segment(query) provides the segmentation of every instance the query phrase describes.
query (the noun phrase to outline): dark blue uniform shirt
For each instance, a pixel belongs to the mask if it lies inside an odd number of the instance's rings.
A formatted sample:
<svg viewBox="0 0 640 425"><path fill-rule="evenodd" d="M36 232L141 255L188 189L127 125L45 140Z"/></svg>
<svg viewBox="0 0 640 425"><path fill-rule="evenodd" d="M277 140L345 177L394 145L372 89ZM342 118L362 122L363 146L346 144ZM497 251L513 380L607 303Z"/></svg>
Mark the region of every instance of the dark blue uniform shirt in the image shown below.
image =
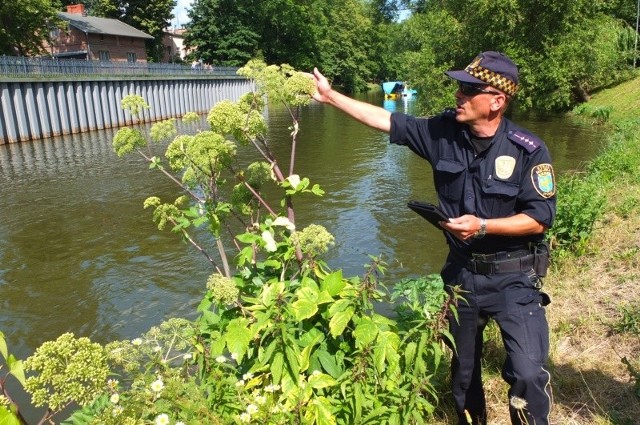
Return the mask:
<svg viewBox="0 0 640 425"><path fill-rule="evenodd" d="M451 217L459 217L468 213L486 219L509 217L522 212L548 227L552 225L555 215L555 179L549 152L544 143L536 136L504 118L501 123L489 148L476 156L470 141L470 133L467 125L455 121L455 111L448 110L432 118L417 118L401 113L393 113L391 119L390 141L395 144L406 145L415 153L428 161L433 169L434 181L441 209ZM481 239L459 240L449 233L445 233L450 248L465 256L474 253L489 253L527 248L529 242L540 241L544 235L512 236L488 235Z"/></svg>

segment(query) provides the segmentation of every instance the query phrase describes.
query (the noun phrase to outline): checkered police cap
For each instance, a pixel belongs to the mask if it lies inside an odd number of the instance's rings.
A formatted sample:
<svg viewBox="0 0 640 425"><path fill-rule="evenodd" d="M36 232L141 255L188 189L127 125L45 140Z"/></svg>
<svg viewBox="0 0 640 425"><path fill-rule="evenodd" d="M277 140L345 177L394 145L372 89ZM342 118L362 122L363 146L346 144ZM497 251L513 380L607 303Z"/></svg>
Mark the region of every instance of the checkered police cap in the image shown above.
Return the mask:
<svg viewBox="0 0 640 425"><path fill-rule="evenodd" d="M498 89L511 96L515 95L518 89L518 68L507 56L502 53L493 51L488 51L479 54L464 70L447 71L446 74L453 79L464 83L488 85Z"/></svg>

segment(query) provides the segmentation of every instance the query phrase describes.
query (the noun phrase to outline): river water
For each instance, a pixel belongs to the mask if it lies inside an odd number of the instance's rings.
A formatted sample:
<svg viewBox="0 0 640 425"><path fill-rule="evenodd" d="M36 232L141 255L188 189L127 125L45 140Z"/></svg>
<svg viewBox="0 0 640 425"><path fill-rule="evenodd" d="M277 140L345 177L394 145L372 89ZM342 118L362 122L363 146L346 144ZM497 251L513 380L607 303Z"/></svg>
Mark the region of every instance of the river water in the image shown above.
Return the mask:
<svg viewBox="0 0 640 425"><path fill-rule="evenodd" d="M147 196L160 195L173 200L178 189L135 154L120 160L111 149L113 129L0 147L0 330L4 332L11 351L23 359L42 343L68 331L102 343L112 340L133 338L170 316L193 317L212 268L205 258L171 232L159 232L141 204ZM314 104L302 110L296 167L298 173L319 184L327 193L323 198L307 197L295 201L298 228L313 223L323 224L337 239L326 258L331 266L343 268L346 275L361 274L370 254L383 257L389 264L388 283L400 278L438 272L446 253L443 235L405 207L409 199L435 200L430 167L406 148L389 145L387 136L369 129L324 104ZM548 143L558 173L576 168L594 156L600 148L600 134L589 125L563 119L537 120L515 119L539 135ZM288 169L289 117L283 109L271 107L267 111L272 145L284 169ZM363 99L391 110L413 112L412 100L389 101L370 94Z"/></svg>

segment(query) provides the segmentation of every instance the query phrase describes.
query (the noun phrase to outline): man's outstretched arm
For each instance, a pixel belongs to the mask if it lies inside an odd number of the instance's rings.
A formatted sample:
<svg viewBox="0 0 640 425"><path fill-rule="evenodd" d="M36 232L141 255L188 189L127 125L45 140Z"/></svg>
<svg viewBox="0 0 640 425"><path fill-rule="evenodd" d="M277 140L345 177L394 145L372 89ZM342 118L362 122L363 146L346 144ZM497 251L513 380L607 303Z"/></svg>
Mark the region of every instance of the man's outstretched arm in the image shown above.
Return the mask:
<svg viewBox="0 0 640 425"><path fill-rule="evenodd" d="M313 76L316 86L316 92L313 97L320 102L329 104L343 111L352 117L366 125L379 130L389 133L391 124L391 113L383 108L364 102L358 101L333 90L327 79L315 68Z"/></svg>

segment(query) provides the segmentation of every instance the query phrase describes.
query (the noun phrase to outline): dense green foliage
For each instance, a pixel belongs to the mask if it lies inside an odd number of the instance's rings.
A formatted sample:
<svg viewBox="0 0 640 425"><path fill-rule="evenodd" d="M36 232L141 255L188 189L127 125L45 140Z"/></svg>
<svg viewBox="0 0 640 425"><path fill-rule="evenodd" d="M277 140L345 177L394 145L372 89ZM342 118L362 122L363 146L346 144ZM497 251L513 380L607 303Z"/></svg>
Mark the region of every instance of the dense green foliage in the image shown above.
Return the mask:
<svg viewBox="0 0 640 425"><path fill-rule="evenodd" d="M252 57L260 57L271 63L288 63L298 69L309 70L316 65L337 86L349 91L362 89L369 81L404 80L426 95L420 97L424 111L433 113L453 104L453 90L442 71L466 66L477 53L486 50L498 50L509 54L521 68L522 88L517 98L519 108L550 112L566 110L587 99L594 90L624 79L634 58L635 12L627 3L584 0L511 0L499 2L488 0L389 1L281 0L256 1L196 0L193 6L186 42L196 49L195 56L215 65L239 65ZM412 9L412 15L400 22L396 20L400 8Z"/></svg>
<svg viewBox="0 0 640 425"><path fill-rule="evenodd" d="M407 38L417 43L406 54L407 60L406 76L421 92L432 93L434 86L441 84L441 70L448 68L462 69L477 53L486 50L504 51L520 66L521 90L517 97L518 107L543 111L555 111L566 110L587 99L590 92L625 77L624 73L633 59L633 45L629 43L634 33L620 20L609 14L604 2L585 0L510 1L470 0L464 1L443 0L429 2L422 14L412 17L420 22L408 22ZM431 112L439 111L443 103L440 96L424 98L426 109Z"/></svg>
<svg viewBox="0 0 640 425"><path fill-rule="evenodd" d="M21 1L4 1L0 3L0 55L18 55L25 56L42 54L46 53L43 48L43 40L50 40L50 30L59 27L61 23L57 16L60 5L58 0L23 0Z"/></svg>
<svg viewBox="0 0 640 425"><path fill-rule="evenodd" d="M638 119L617 122L611 136L601 154L587 165L583 173L562 176L558 183L558 201L556 221L548 233L556 256L581 255L592 237L593 229L604 212L607 192L624 178L636 183L640 180L640 172L637 165L640 161L640 154L636 146L640 140L638 133ZM600 121L603 113L591 112ZM595 107L591 111L601 111L607 108ZM631 206L637 204L636 199L631 199ZM582 113L589 108L578 108Z"/></svg>
<svg viewBox="0 0 640 425"><path fill-rule="evenodd" d="M366 89L366 83L390 80L404 80L424 95L420 97L422 113L435 113L453 104L453 87L443 74L446 69L465 67L475 55L484 50L500 50L511 56L521 68L521 90L517 97L517 107L545 112L565 111L588 99L593 91L625 79L637 58L635 23L637 10L630 1L554 0L508 0L497 2L490 0L342 0L195 0L190 10L185 43L194 50L189 59L219 66L241 66L252 58L260 58L269 63L287 63L297 69L311 71L315 65L338 87L350 92ZM0 54L35 54L48 32L40 30L51 25L57 3L47 0L28 0L27 6L4 2L0 9ZM89 13L121 20L152 35L155 39L147 45L151 61L161 58L161 34L171 19L175 0L148 1L140 0L91 0L87 2ZM399 10L412 11L409 17L398 22Z"/></svg>

